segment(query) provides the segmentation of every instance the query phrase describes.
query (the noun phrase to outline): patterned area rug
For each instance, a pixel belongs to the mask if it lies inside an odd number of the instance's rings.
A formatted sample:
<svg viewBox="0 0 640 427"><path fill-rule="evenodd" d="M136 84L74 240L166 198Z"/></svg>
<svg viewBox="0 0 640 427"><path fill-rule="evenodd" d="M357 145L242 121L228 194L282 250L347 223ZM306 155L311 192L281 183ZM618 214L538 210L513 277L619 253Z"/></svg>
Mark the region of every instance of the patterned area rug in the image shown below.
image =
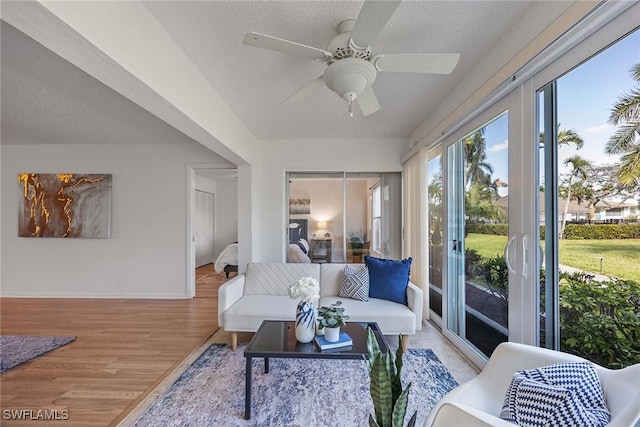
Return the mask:
<svg viewBox="0 0 640 427"><path fill-rule="evenodd" d="M207 349L182 375L133 425L138 426L216 426L359 427L368 425L368 414L373 411L369 390L368 370L364 361L338 360L270 359L270 374L263 374L263 359L255 358L253 364L253 411L251 421L244 420L244 398L245 372L244 345L234 352L224 345L214 344ZM443 395L458 385L449 372L430 349L411 349L404 355L403 384L412 382L408 414L418 409L417 426L423 425L430 410Z"/></svg>
<svg viewBox="0 0 640 427"><path fill-rule="evenodd" d="M12 335L0 335L0 374L5 371L34 358L64 345L75 340L75 337L32 336Z"/></svg>

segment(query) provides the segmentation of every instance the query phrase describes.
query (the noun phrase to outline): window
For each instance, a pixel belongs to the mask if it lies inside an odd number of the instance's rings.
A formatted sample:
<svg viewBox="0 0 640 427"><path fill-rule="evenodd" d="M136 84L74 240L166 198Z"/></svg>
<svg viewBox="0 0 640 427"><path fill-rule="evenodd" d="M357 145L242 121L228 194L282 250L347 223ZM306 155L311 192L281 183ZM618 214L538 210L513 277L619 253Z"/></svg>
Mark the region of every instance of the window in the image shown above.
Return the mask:
<svg viewBox="0 0 640 427"><path fill-rule="evenodd" d="M621 114L627 105L637 105L640 85L640 59L628 52L636 52L640 43L640 31L636 31L541 89L538 96L540 144L540 214L544 216L541 244L545 253L545 263L541 271L541 345L576 354L610 368L617 368L640 362L640 347L635 337L640 336L640 319L636 316L640 309L640 273L636 267L640 262L640 239L624 238L631 236L626 228L634 225L624 224L624 207L638 203L635 199L639 189L640 171L632 166L640 160L640 142L635 135L625 141L625 131L634 125L637 136L638 113ZM635 96L635 104L622 101Z"/></svg>
<svg viewBox="0 0 640 427"><path fill-rule="evenodd" d="M509 273L508 260L503 256L509 237L508 197L509 153L508 134L509 112L503 112L447 147L447 192L448 208L447 231L448 241L444 247L447 258L447 328L483 355L489 357L498 344L508 340Z"/></svg>

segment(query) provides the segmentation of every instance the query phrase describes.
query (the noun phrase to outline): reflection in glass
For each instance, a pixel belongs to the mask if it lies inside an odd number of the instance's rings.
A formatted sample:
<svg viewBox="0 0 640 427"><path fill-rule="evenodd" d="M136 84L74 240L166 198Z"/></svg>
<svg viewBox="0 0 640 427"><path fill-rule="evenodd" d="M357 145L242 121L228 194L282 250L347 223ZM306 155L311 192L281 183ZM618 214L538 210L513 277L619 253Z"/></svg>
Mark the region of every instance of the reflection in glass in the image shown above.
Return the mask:
<svg viewBox="0 0 640 427"><path fill-rule="evenodd" d="M442 156L438 155L429 161L427 166L428 184L427 189L428 205L429 259L429 301L430 309L440 317L442 317L442 269L443 231L442 226L443 216L442 193Z"/></svg>
<svg viewBox="0 0 640 427"><path fill-rule="evenodd" d="M505 112L450 146L448 152L448 241L445 245L448 259L448 271L447 314L448 328L488 358L499 343L508 340L508 298L509 272L503 255L508 236L508 114Z"/></svg>
<svg viewBox="0 0 640 427"><path fill-rule="evenodd" d="M363 263L365 255L370 255L380 258L400 259L401 255L401 174L397 172L385 173L345 173L341 172L319 173L293 172L288 174L289 243L288 262L341 263ZM303 253L307 245L309 253Z"/></svg>

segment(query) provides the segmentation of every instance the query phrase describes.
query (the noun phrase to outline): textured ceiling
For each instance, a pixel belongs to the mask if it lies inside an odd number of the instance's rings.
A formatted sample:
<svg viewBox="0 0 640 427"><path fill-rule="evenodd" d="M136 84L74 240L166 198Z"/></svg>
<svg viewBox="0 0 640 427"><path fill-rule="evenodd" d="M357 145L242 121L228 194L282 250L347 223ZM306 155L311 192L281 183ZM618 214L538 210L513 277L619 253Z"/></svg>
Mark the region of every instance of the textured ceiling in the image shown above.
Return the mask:
<svg viewBox="0 0 640 427"><path fill-rule="evenodd" d="M1 25L1 68L2 72L1 89L1 144L88 144L124 144L197 143L190 138L76 67L3 21Z"/></svg>
<svg viewBox="0 0 640 427"><path fill-rule="evenodd" d="M373 53L460 52L461 60L452 75L379 73L373 87L383 108L364 118L356 106L354 118L348 116L346 102L325 87L314 95L290 106L279 106L280 102L323 73L327 65L280 53L243 45L242 41L247 32L256 31L324 49L337 32L337 26L342 20L357 17L363 2L337 1L155 1L144 2L150 12L198 68L231 109L258 139L301 139L406 138L429 116L443 99L472 72L474 67L523 16L535 2L530 1L403 1L372 45ZM42 142L53 143L158 143L169 142L192 143L191 139L3 22L2 27L2 143Z"/></svg>
<svg viewBox="0 0 640 427"><path fill-rule="evenodd" d="M144 3L238 116L259 139L387 138L406 138L466 76L483 57L524 15L534 2L519 1L403 1L372 46L373 53L460 52L461 60L452 75L379 73L373 86L382 107L380 111L364 118L356 106L354 118L348 116L346 102L325 87L314 95L290 106L279 106L280 102L323 73L326 68L326 64L243 45L242 41L247 32L254 31L325 49L337 32L337 26L342 20L357 17L363 2L337 1L218 1L208 2L150 1Z"/></svg>

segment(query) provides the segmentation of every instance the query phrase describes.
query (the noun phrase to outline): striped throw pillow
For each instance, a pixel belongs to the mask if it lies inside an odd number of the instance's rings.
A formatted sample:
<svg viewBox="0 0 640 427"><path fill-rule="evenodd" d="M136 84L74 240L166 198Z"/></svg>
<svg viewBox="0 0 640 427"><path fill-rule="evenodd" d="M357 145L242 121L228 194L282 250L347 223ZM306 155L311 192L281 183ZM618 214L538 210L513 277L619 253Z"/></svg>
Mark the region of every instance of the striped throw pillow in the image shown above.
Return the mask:
<svg viewBox="0 0 640 427"><path fill-rule="evenodd" d="M345 265L344 273L339 291L339 297L348 298L363 301L368 301L369 297L369 272L366 266L357 273L350 265Z"/></svg>
<svg viewBox="0 0 640 427"><path fill-rule="evenodd" d="M608 424L610 416L599 379L595 370L589 362L567 362L524 371L516 372L506 393L503 408L499 418L527 427L540 426L565 426L602 427Z"/></svg>

